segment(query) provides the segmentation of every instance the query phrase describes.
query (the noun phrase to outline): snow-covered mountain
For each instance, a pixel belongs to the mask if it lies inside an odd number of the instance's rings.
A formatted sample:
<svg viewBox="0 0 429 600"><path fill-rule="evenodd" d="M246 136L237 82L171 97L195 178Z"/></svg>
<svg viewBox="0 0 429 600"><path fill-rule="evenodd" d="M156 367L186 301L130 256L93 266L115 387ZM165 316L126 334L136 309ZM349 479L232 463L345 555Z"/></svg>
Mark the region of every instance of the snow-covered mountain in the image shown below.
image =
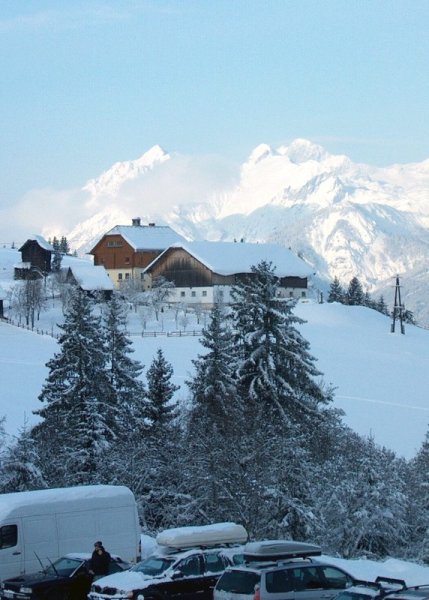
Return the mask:
<svg viewBox="0 0 429 600"><path fill-rule="evenodd" d="M329 281L336 275L346 285L353 276L358 276L368 291L375 294L383 293L388 304L393 298L393 276L402 275L403 297L408 308L416 313L422 322L429 323L429 309L424 305L429 289L429 160L420 163L379 168L353 162L345 156L329 154L323 147L298 138L289 145L274 149L265 144L259 145L241 166L236 183L220 192L210 189L198 200L161 204L151 186L143 185L168 164L172 166L177 159L156 146L134 161L118 163L99 177L87 183L84 189L89 195L88 205L92 210L92 217L80 224L68 235L71 245L81 251L87 251L97 238L114 225L129 223L133 216L170 225L189 239L230 240L243 238L248 241L276 243L290 247L311 263L322 280ZM176 188L185 185L178 170L170 169L166 189L174 200Z"/></svg>

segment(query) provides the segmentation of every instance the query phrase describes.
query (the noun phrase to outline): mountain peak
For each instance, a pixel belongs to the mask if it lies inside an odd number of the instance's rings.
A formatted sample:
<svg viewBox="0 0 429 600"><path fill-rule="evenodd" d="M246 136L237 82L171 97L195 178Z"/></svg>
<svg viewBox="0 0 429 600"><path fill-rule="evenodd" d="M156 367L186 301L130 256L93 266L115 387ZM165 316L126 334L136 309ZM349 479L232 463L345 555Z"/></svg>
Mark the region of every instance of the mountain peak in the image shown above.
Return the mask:
<svg viewBox="0 0 429 600"><path fill-rule="evenodd" d="M135 179L145 172L152 169L157 165L169 159L170 155L163 150L160 145L155 145L138 158L134 160L119 162L114 163L109 169L104 172L97 178L89 180L83 189L88 192L94 197L102 194L106 194L112 196L116 194L123 183L132 179Z"/></svg>
<svg viewBox="0 0 429 600"><path fill-rule="evenodd" d="M299 164L312 160L319 161L324 160L328 155L327 151L323 147L303 138L294 139L289 146L282 146L278 151L279 153L287 156L292 163Z"/></svg>

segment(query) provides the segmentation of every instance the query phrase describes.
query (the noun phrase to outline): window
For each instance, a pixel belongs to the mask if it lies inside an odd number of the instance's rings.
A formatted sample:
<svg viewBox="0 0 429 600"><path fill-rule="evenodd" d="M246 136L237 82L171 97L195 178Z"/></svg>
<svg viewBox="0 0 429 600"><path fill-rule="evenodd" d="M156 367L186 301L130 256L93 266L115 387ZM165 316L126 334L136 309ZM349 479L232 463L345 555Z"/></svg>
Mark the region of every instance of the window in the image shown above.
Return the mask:
<svg viewBox="0 0 429 600"><path fill-rule="evenodd" d="M201 574L201 563L198 555L194 555L187 558L181 561L178 565L178 569L182 574L186 576L197 575Z"/></svg>
<svg viewBox="0 0 429 600"><path fill-rule="evenodd" d="M224 295L224 291L222 290L218 290L218 295L221 297L225 296Z"/></svg>
<svg viewBox="0 0 429 600"><path fill-rule="evenodd" d="M125 280L129 280L130 279L130 275L129 273L125 273Z"/></svg>
<svg viewBox="0 0 429 600"><path fill-rule="evenodd" d="M323 587L327 589L343 589L347 587L352 584L350 578L347 574L340 570L336 568L328 566L320 567L321 577L323 583Z"/></svg>
<svg viewBox="0 0 429 600"><path fill-rule="evenodd" d="M203 297L207 297L207 292L205 289L203 292L202 290L202 295Z"/></svg>
<svg viewBox="0 0 429 600"><path fill-rule="evenodd" d="M0 549L9 548L17 545L17 525L6 525L0 528Z"/></svg>
<svg viewBox="0 0 429 600"><path fill-rule="evenodd" d="M191 297L196 297L196 292L195 291L191 291Z"/></svg>
<svg viewBox="0 0 429 600"><path fill-rule="evenodd" d="M141 271L140 276L141 280L145 279L144 278L144 273L142 272Z"/></svg>
<svg viewBox="0 0 429 600"><path fill-rule="evenodd" d="M288 574L288 570L283 570L279 571L268 572L266 575L266 586L267 592L272 593L284 593L288 592L293 591L293 586Z"/></svg>
<svg viewBox="0 0 429 600"><path fill-rule="evenodd" d="M311 589L318 589L324 587L320 579L320 575L319 570L315 567L307 567L303 568L299 568L291 570L291 578L294 591L301 591Z"/></svg>
<svg viewBox="0 0 429 600"><path fill-rule="evenodd" d="M306 297L306 292L304 291L301 292L301 297L304 298Z"/></svg>
<svg viewBox="0 0 429 600"><path fill-rule="evenodd" d="M123 246L123 242L121 241L108 241L107 243L107 247L112 248L118 247L122 247Z"/></svg>
<svg viewBox="0 0 429 600"><path fill-rule="evenodd" d="M226 565L223 559L219 553L210 553L205 555L206 563L206 572L210 572L215 573L220 572L225 570Z"/></svg>
<svg viewBox="0 0 429 600"><path fill-rule="evenodd" d="M180 294L181 297L185 297L185 291L181 291Z"/></svg>
<svg viewBox="0 0 429 600"><path fill-rule="evenodd" d="M293 298L293 291L289 291L289 297L292 298Z"/></svg>
<svg viewBox="0 0 429 600"><path fill-rule="evenodd" d="M122 273L118 273L118 279L119 281L123 279L123 277Z"/></svg>

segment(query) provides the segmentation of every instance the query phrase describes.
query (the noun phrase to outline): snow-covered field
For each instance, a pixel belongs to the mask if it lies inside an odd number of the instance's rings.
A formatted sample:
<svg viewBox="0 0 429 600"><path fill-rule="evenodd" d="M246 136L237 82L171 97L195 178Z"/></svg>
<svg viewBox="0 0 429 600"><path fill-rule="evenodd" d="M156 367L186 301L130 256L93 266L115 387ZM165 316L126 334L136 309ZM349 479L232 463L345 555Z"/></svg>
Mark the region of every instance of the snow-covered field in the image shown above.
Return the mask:
<svg viewBox="0 0 429 600"><path fill-rule="evenodd" d="M335 406L343 409L345 422L361 434L374 436L376 442L394 450L409 459L419 448L427 431L429 419L429 331L407 325L405 335L390 333L390 319L368 308L329 304L303 303L296 306L295 313L307 321L302 327L303 336L310 341L312 354L316 357L325 382L335 387ZM47 374L46 363L56 350L57 342L48 335L40 335L0 322L0 415L6 415L6 431L15 433L25 422L34 423L36 418L31 412L40 406L37 398ZM138 314L130 309L129 326L135 350L134 358L139 360L148 368L157 349L161 347L174 369L174 382L182 387L176 394L177 401L186 401L187 393L185 382L192 372L192 361L203 349L197 336L166 336L166 332L178 329L173 312L162 313L162 324L153 318L147 322L146 331L158 331L157 337L141 337L142 325ZM61 319L60 306L56 303L43 313L37 326L50 332ZM189 314L186 332L201 330L203 323L197 324L195 315Z"/></svg>

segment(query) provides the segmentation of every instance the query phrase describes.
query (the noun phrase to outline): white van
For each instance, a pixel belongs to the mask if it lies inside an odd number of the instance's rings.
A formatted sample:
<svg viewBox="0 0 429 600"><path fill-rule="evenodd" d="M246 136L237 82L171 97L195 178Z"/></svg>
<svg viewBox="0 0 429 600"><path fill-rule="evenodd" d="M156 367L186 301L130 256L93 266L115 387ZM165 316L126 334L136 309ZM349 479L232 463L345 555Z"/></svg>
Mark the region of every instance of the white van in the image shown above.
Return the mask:
<svg viewBox="0 0 429 600"><path fill-rule="evenodd" d="M52 561L70 552L92 552L95 541L102 541L106 550L130 562L138 560L140 533L136 503L133 493L126 486L100 485L93 485L12 493L0 495L0 580L40 570L40 561L46 564L47 559Z"/></svg>

